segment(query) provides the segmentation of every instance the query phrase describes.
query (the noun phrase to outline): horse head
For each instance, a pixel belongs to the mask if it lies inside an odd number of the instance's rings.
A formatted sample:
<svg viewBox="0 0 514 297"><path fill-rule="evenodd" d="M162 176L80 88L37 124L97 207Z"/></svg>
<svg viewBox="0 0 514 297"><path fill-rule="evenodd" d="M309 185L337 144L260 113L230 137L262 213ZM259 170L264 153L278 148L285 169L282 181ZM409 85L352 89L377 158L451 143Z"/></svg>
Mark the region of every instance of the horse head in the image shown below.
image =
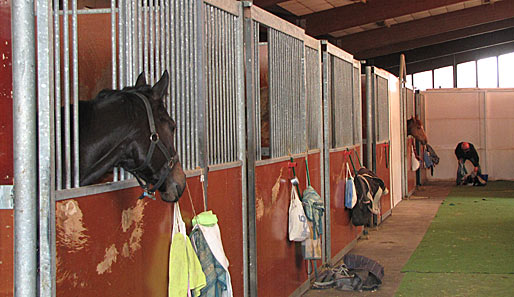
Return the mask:
<svg viewBox="0 0 514 297"><path fill-rule="evenodd" d="M141 113L144 117L140 120L145 125L139 125L138 139L134 143L135 158L134 163L139 165L135 168L127 166L126 169L133 173L138 179L142 179L148 184L154 184L155 190L159 190L161 197L164 201L173 202L177 201L184 191L186 184L186 177L181 165L177 151L174 144L176 125L172 118L168 115L164 103L164 99L169 82L169 76L167 71L165 71L159 81L152 87L146 84L144 73L140 74L134 87L126 89L140 98L140 103L144 103L146 110Z"/></svg>
<svg viewBox="0 0 514 297"><path fill-rule="evenodd" d="M418 118L417 116L412 116L407 122L407 134L412 136L417 140L421 142L424 146L427 142L427 137L424 130L422 123Z"/></svg>
<svg viewBox="0 0 514 297"><path fill-rule="evenodd" d="M163 101L169 82L169 76L166 70L159 81L153 86L147 84L143 72L139 75L135 86L126 87L122 90L102 90L95 99L84 103L83 113L80 126L81 148L81 185L87 185L95 182L115 166L121 167L133 174L144 189L146 194L152 195L156 191L160 192L162 200L169 202L175 202L181 197L186 185L186 177L181 165L177 151L174 144L176 125L172 118L168 115Z"/></svg>

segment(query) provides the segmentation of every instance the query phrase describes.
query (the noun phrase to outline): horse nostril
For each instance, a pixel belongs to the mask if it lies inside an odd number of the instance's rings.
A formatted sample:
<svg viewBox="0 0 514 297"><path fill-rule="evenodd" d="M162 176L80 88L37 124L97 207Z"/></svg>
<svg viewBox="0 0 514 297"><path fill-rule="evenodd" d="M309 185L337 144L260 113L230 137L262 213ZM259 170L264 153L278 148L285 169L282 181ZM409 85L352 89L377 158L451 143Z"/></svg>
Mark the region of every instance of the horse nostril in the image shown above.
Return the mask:
<svg viewBox="0 0 514 297"><path fill-rule="evenodd" d="M184 191L185 187L181 187L179 184L175 184L176 189L177 193L177 196L180 197L181 197Z"/></svg>

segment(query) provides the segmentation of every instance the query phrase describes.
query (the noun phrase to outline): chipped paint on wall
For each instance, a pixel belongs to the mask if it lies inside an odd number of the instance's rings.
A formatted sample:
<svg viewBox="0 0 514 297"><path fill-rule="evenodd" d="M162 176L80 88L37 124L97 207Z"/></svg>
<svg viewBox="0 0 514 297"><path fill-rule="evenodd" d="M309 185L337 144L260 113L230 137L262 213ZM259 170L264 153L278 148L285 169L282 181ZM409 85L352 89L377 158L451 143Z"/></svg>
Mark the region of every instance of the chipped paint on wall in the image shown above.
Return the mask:
<svg viewBox="0 0 514 297"><path fill-rule="evenodd" d="M144 232L143 225L144 209L148 202L141 200L137 200L136 206L127 209L122 212L122 217L121 221L122 227L123 232L127 232L132 229L128 241L128 243L124 243L122 251L122 256L128 257L135 252L141 248L140 242Z"/></svg>
<svg viewBox="0 0 514 297"><path fill-rule="evenodd" d="M272 203L273 205L276 203L280 189L281 185L288 182L288 179L285 179L283 176L283 171L288 167L282 167L280 171L280 174L272 188Z"/></svg>
<svg viewBox="0 0 514 297"><path fill-rule="evenodd" d="M114 244L113 243L110 247L105 250L104 260L98 264L96 270L99 275L100 275L106 272L111 272L111 268L113 264L117 261L118 250L116 248Z"/></svg>
<svg viewBox="0 0 514 297"><path fill-rule="evenodd" d="M83 249L87 246L88 238L89 237L86 233L87 229L83 223L83 214L77 201L72 199L56 205L56 225L58 241L61 244L65 245L69 250L68 252L76 252Z"/></svg>

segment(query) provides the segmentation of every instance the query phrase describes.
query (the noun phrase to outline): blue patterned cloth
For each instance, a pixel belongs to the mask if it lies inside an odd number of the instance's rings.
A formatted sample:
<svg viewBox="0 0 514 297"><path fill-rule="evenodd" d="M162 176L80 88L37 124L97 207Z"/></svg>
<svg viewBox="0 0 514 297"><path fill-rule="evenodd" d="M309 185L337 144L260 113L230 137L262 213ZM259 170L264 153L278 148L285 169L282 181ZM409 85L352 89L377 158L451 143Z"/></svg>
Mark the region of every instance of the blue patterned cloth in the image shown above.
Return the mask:
<svg viewBox="0 0 514 297"><path fill-rule="evenodd" d="M194 228L190 235L192 241L201 264L204 273L206 277L206 286L202 288L199 295L193 294L194 297L198 296L207 297L222 297L222 292L227 290L227 275L225 270L221 264L216 259L211 251L207 242L200 228Z"/></svg>

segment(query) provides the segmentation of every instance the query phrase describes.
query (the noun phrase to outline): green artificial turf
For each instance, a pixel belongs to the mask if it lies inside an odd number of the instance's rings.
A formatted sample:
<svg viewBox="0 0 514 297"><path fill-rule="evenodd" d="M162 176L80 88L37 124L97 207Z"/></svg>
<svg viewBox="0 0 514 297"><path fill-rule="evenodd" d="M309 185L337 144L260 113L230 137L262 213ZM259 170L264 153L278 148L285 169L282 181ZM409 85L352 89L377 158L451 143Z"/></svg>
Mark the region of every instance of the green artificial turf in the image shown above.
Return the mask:
<svg viewBox="0 0 514 297"><path fill-rule="evenodd" d="M468 274L446 273L412 273L406 273L399 288L396 293L396 297L485 297L512 297L514 294L514 275L510 274Z"/></svg>
<svg viewBox="0 0 514 297"><path fill-rule="evenodd" d="M396 296L514 296L514 182L498 181L489 183L484 187L471 187L465 186L455 187L442 204L420 244L402 270L405 274Z"/></svg>

